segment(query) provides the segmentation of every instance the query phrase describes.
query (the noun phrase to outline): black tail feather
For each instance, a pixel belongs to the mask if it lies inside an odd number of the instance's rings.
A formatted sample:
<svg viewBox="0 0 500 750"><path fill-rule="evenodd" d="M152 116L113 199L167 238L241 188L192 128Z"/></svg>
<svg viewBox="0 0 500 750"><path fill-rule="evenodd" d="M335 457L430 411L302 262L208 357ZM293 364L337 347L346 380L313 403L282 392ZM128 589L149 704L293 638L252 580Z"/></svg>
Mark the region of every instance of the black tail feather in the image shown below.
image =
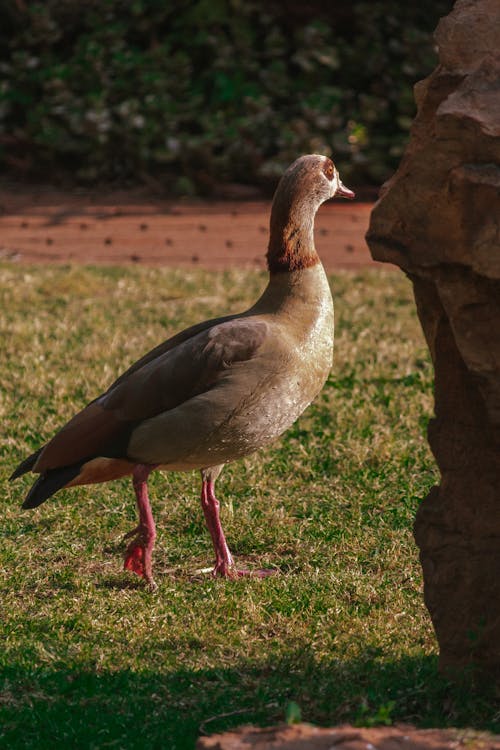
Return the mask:
<svg viewBox="0 0 500 750"><path fill-rule="evenodd" d="M40 476L33 485L27 495L22 506L23 509L29 509L37 507L63 487L79 474L82 463L69 466L49 470Z"/></svg>
<svg viewBox="0 0 500 750"><path fill-rule="evenodd" d="M27 458L22 461L9 478L9 482L21 476L31 470L35 464L40 454L44 447L44 445L34 453Z"/></svg>

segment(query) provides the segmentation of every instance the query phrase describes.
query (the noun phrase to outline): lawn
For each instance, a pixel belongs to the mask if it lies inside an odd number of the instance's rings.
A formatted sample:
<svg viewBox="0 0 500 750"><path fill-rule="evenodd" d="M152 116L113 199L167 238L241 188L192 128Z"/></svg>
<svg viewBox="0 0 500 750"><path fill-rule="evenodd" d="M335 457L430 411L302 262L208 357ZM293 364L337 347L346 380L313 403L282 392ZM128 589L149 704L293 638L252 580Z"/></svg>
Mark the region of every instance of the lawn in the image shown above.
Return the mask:
<svg viewBox="0 0 500 750"><path fill-rule="evenodd" d="M6 483L13 468L137 357L175 331L203 318L246 308L265 285L265 275L249 271L213 272L139 268L28 267L5 264L0 270L2 348L0 406L3 428L0 440L3 520L0 530L0 747L13 748L192 748L200 732L212 732L246 723L272 724L283 720L289 703L298 703L304 720L320 724L406 721L422 726L461 726L500 730L498 699L486 686L454 687L437 674L437 645L422 596L422 579L411 529L416 507L439 477L424 435L432 409L432 368L415 313L410 284L402 274L388 271L344 272L331 277L337 323L335 365L321 396L273 447L226 467L217 484L229 546L241 563L277 568L277 575L267 579L215 580L201 571L212 563L212 550L199 502L198 474L155 474L149 485L159 534L154 559L158 593L149 593L138 578L122 571L123 535L135 525L135 506L129 480L62 492L34 512L19 509L30 479Z"/></svg>

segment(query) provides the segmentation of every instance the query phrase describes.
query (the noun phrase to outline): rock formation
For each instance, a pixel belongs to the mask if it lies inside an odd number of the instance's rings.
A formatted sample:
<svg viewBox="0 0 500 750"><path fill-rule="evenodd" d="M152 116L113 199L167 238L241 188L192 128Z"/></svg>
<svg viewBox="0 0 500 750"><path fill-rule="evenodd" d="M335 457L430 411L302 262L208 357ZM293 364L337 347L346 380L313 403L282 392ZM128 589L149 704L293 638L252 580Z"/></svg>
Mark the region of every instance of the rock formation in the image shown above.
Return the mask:
<svg viewBox="0 0 500 750"><path fill-rule="evenodd" d="M469 730L416 729L411 726L365 728L357 728L347 725L325 730L305 723L289 726L273 727L269 729L262 729L254 727L244 727L240 729L199 739L196 746L197 750L330 750L431 750L500 750L500 738L490 735Z"/></svg>
<svg viewBox="0 0 500 750"><path fill-rule="evenodd" d="M412 128L410 142L396 175L389 181L373 211L367 238L374 259L398 264L412 280L418 312L435 367L435 415L429 426L429 441L441 473L441 485L434 487L418 509L414 530L424 574L425 601L431 615L440 647L440 666L444 669L462 669L466 664L500 673L500 0L457 0L453 11L439 23L435 35L440 63L430 77L415 86L418 113Z"/></svg>

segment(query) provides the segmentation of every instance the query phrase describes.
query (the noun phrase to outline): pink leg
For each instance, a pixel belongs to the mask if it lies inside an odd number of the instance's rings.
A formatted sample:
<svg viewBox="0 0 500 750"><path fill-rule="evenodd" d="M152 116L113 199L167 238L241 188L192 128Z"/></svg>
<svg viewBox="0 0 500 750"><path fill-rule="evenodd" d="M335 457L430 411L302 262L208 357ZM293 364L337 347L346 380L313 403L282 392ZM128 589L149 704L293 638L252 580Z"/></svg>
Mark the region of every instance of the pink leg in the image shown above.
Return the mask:
<svg viewBox="0 0 500 750"><path fill-rule="evenodd" d="M202 487L201 502L204 513L207 526L211 536L216 557L216 563L212 574L215 576L232 577L238 574L234 567L234 562L226 541L220 520L219 509L219 503L214 492L214 480L202 480Z"/></svg>
<svg viewBox="0 0 500 750"><path fill-rule="evenodd" d="M132 476L139 516L139 525L133 530L127 534L125 538L133 537L127 548L125 555L124 569L129 570L144 578L152 589L156 588L152 573L152 556L156 535L156 530L149 500L147 482L149 475L156 466L143 464L136 464Z"/></svg>
<svg viewBox="0 0 500 750"><path fill-rule="evenodd" d="M214 568L212 572L213 577L220 576L228 578L233 578L247 575L261 577L266 577L275 573L273 570L263 570L253 571L236 569L233 558L227 544L220 520L219 510L220 506L214 491L215 480L202 478L202 485L201 502L207 526L211 536L214 548L216 559Z"/></svg>

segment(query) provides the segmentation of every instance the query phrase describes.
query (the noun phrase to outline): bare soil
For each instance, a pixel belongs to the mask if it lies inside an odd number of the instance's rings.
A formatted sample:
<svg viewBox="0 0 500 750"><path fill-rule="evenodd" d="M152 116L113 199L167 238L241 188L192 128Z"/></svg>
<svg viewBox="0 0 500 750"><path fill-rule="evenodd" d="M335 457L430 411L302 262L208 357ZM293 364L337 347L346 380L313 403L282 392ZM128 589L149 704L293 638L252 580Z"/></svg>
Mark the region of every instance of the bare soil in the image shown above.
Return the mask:
<svg viewBox="0 0 500 750"><path fill-rule="evenodd" d="M63 191L54 189L3 185L0 189L0 258L22 262L60 262L116 264L137 263L183 267L197 266L209 269L244 267L264 268L267 243L270 201L176 202L146 195L139 190L107 191ZM316 245L327 271L383 265L372 260L364 238L373 203L337 200L323 205L316 218Z"/></svg>

